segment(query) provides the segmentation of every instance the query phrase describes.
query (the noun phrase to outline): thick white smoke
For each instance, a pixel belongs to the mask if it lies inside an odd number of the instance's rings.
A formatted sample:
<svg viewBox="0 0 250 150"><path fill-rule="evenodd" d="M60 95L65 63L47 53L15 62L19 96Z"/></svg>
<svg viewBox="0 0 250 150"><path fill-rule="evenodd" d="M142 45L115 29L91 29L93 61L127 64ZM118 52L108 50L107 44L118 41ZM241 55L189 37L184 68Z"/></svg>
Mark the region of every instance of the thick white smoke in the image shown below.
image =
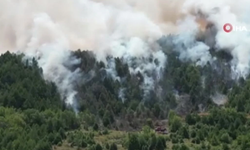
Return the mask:
<svg viewBox="0 0 250 150"><path fill-rule="evenodd" d="M250 37L247 33L240 32L226 33L222 30L222 26L228 22L234 24L245 24L250 23L248 16L250 1L244 0L212 0L208 1L186 0L82 0L0 0L0 51L4 52L8 50L13 51L19 50L30 56L34 56L38 58L39 65L43 68L45 79L53 81L58 85L60 92L67 98L66 102L73 105L75 92L74 87L72 82L79 76L78 72L70 72L63 64L69 65L79 62L71 58L70 54L67 50L82 49L93 50L99 60L105 60L106 55L111 55L115 57L121 57L129 64L129 68L132 73L142 72L145 79L143 88L146 92L152 85L156 78L148 76L145 72L154 73L160 78L162 70L168 58L154 42L162 36L170 33L179 35L175 42L184 42L186 48L181 50L180 59L194 61L199 65L203 65L212 59L209 53L209 46L203 43L195 41L195 37L202 25L197 23L194 13L200 10L207 15L207 20L214 23L218 30L215 40L218 48L227 48L234 57L232 66L239 75L246 76L249 72L250 45L248 41ZM130 62L133 57L139 58L135 68ZM147 61L152 57L159 62L157 65L153 62ZM109 62L111 67L108 71L112 74L113 64ZM116 74L112 76L116 79ZM217 8L218 12L213 8Z"/></svg>
<svg viewBox="0 0 250 150"><path fill-rule="evenodd" d="M226 49L232 54L233 58L232 64L232 68L234 71L236 78L240 76L246 77L249 73L250 61L250 45L248 41L250 40L250 36L249 32L243 31L234 31L227 34L223 29L224 24L229 23L235 26L242 26L249 27L250 19L248 16L250 10L248 6L250 5L250 1L246 0L233 1L233 0L208 1L202 1L188 0L185 5L186 8L195 8L196 10L200 10L208 15L207 19L215 24L218 30L216 37L216 45L218 49Z"/></svg>
<svg viewBox="0 0 250 150"><path fill-rule="evenodd" d="M221 94L217 92L216 91L215 95L211 96L212 99L215 104L219 105L223 105L228 101L228 97L225 95Z"/></svg>

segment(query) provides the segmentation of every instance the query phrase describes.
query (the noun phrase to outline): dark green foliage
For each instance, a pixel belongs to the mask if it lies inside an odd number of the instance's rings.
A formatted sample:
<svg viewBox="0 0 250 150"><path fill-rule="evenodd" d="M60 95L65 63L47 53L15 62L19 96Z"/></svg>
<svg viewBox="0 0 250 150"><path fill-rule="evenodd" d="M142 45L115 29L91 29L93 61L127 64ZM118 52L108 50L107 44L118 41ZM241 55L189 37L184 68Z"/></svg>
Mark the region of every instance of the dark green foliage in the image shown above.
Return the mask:
<svg viewBox="0 0 250 150"><path fill-rule="evenodd" d="M223 143L222 146L222 150L230 150L229 146L227 144Z"/></svg>
<svg viewBox="0 0 250 150"><path fill-rule="evenodd" d="M185 105L182 111L184 111L184 115L191 110L198 111L198 105L202 104L206 107L213 105L210 98L216 91L224 94L228 94L230 89L236 83L231 78L229 74L230 70L230 66L226 66L224 65L227 60L222 57L222 59L215 60L213 64L206 64L203 68L188 61L183 62L178 58L179 54L171 48L160 42L160 45L163 46L163 52L167 54L168 59L163 70L162 78L153 85L151 90L149 90L146 97L144 91L141 87L143 84L145 74L155 77L154 73L142 72L132 73L129 71L128 62L121 58L115 58L111 56L108 56L105 63L97 61L94 54L90 51L81 51L79 50L72 53L75 57L81 59L81 63L74 66L73 70L80 68L85 74L87 79L88 80L76 88L79 93L79 105L80 111L85 111L87 108L91 114L101 119L104 126L111 128L120 127L112 120L116 119L121 121L125 120L129 122L123 125L122 129L128 126L133 128L137 128L146 122L140 122L139 120L146 118L163 119L167 118L168 111L175 108L180 105L178 99L175 95L176 93L181 96L186 94L189 98L185 100ZM186 118L190 120L187 122L191 125L196 124L197 118ZM113 66L112 75L110 74L107 66ZM221 57L222 54L212 53L213 56L217 57ZM130 62L132 64L136 64L136 59L132 58ZM155 66L159 61L150 59L147 61L155 62ZM88 125L93 126L94 124L88 122ZM161 88L163 92L159 92Z"/></svg>
<svg viewBox="0 0 250 150"><path fill-rule="evenodd" d="M119 58L107 57L107 64L96 61L94 55L88 51L78 51L73 53L77 58L84 60L80 65L76 65L75 68L79 67L88 74L91 74L91 71L95 71L96 75L78 89L81 99L79 102L80 110L89 109L91 113L95 114L102 118L104 126L111 126L114 122L112 118L118 118L130 120L134 120L142 118L166 118L168 110L171 108L175 108L178 104L172 91L176 90L182 94L186 94L190 95L194 105L198 104L204 97L204 91L200 92L201 88L201 77L202 73L199 68L191 64L182 63L177 59L174 53L169 53L169 61L163 75L165 78L161 80L157 84L162 87L165 92L160 95L154 90L149 91L150 94L146 97L143 97L144 93L140 87L144 79L142 73L133 74L129 73L128 64ZM113 79L104 67L110 63L115 65L116 74L123 80L119 82ZM142 104L148 111L143 111L139 108ZM123 96L119 96L121 91L123 91ZM144 103L140 103L144 99ZM137 117L133 115L137 113Z"/></svg>
<svg viewBox="0 0 250 150"><path fill-rule="evenodd" d="M149 117L146 121L146 125L152 128L153 128L153 123L151 119Z"/></svg>
<svg viewBox="0 0 250 150"><path fill-rule="evenodd" d="M181 120L177 117L176 116L173 120L172 124L171 125L171 132L175 132L179 130L182 126L182 124Z"/></svg>
<svg viewBox="0 0 250 150"><path fill-rule="evenodd" d="M167 147L165 138L161 136L156 135L148 126L145 126L141 134L130 134L128 135L127 148L130 150L147 150L145 149L154 150L165 150Z"/></svg>
<svg viewBox="0 0 250 150"><path fill-rule="evenodd" d="M42 140L37 142L39 143L36 145L34 149L37 150L51 150L51 145L47 142L45 142ZM33 149L31 146L30 149Z"/></svg>
<svg viewBox="0 0 250 150"><path fill-rule="evenodd" d="M231 141L230 137L228 133L223 133L221 136L220 141L221 139L221 142L229 144Z"/></svg>
<svg viewBox="0 0 250 150"><path fill-rule="evenodd" d="M242 112L250 113L250 105L249 101L250 97L249 93L250 81L248 78L245 82L240 85L235 85L232 90L229 94L229 101L228 106L234 108L236 108L237 111Z"/></svg>
<svg viewBox="0 0 250 150"><path fill-rule="evenodd" d="M176 115L173 111L170 111L169 114L169 125L171 129L171 132L175 132L181 128L182 127L182 123L180 117Z"/></svg>
<svg viewBox="0 0 250 150"><path fill-rule="evenodd" d="M166 142L164 138L165 137L159 136L157 140L157 142L155 148L157 150L164 150L166 147Z"/></svg>
<svg viewBox="0 0 250 150"><path fill-rule="evenodd" d="M183 126L178 130L177 134L188 139L191 139L191 142L195 144L200 144L201 142L201 149L207 149L212 146L215 147L222 145L221 146L222 149L232 149L229 147L231 147L233 143L232 141L236 139L237 136L238 145L234 145L234 148L243 149L240 147L242 147L246 146L242 143L249 143L247 142L242 142L248 136L244 133L248 133L250 130L249 126L244 126L248 123L247 120L246 116L244 113L238 112L234 109L230 108L218 109L220 108L215 108L210 110L209 115L199 116L196 114L191 114L187 115L185 120L186 122L189 126ZM188 131L188 127L190 130L190 135L188 138ZM203 144L207 142L211 143L209 144ZM174 137L172 137L172 140L174 140Z"/></svg>
<svg viewBox="0 0 250 150"><path fill-rule="evenodd" d="M103 123L106 128L109 124L110 124L114 122L114 119L110 112L107 110L104 114L103 119Z"/></svg>
<svg viewBox="0 0 250 150"><path fill-rule="evenodd" d="M112 143L109 149L110 150L118 150L117 145L114 143Z"/></svg>
<svg viewBox="0 0 250 150"><path fill-rule="evenodd" d="M102 146L100 144L96 144L95 150L102 150Z"/></svg>
<svg viewBox="0 0 250 150"><path fill-rule="evenodd" d="M22 55L11 54L8 52L0 56L0 108L0 134L2 138L0 138L0 149L31 150L48 150L52 149L52 145L60 144L66 137L65 132L70 130L79 128L79 122L74 112L65 109L65 103L61 100L55 84L49 82L45 82L42 76L42 70L38 68L37 63L34 59L30 61L23 59Z"/></svg>
<svg viewBox="0 0 250 150"><path fill-rule="evenodd" d="M63 103L61 102L59 94L57 92L56 86L52 83L46 83L42 78L42 74L41 69L37 67L37 63L34 59L32 62L23 63L22 56L20 55L11 54L8 52L0 56L0 90L1 88L0 95L0 103L2 106L13 107L23 109L34 108L39 110L43 110L51 108L56 109L63 109Z"/></svg>
<svg viewBox="0 0 250 150"><path fill-rule="evenodd" d="M82 60L80 64L73 66L72 70L79 68L85 73L86 77L84 84L79 83L76 89L79 93L79 114L77 115L66 107L65 103L61 100L55 84L45 81L42 77L42 69L38 67L35 59L28 61L22 59L22 55L15 55L8 52L0 56L0 106L0 140L0 149L7 150L15 149L16 150L48 150L52 149L52 145L61 145L65 139L72 147L99 150L104 150L103 143L97 144L92 133L83 133L81 127L92 127L95 131L105 128L117 128L116 122L119 122L124 129L129 128L140 129L139 127L143 125L147 125L151 127L145 127L141 133L130 133L126 139L125 147L130 150L162 150L167 149L166 141L165 137L154 133L150 128L153 128L154 120L164 119L168 119L170 134L168 141L173 143L172 149L179 150L187 150L192 148L203 149L217 148L225 150L230 149L246 149L250 147L249 136L250 131L249 120L246 113L250 113L249 93L250 85L250 79L240 79L238 83L231 80L228 74L228 66L223 66L225 60L218 60L212 65L216 65L215 69L209 64L201 68L188 61L184 63L177 58L178 54L166 50L168 57L166 68L162 70L164 78L160 79L146 97L141 85L145 79L143 75L146 72L139 72L136 74L131 74L127 65L122 59L109 57L106 62L115 64L115 70L121 81L113 79L104 67L109 64L97 61L92 53L87 51L79 51L73 52L73 55ZM228 95L229 100L225 108L214 107L210 98L216 92ZM199 103L204 105L205 110L209 110L208 115L200 116L197 113ZM105 149L118 150L117 144L105 145ZM175 94L180 96L185 95L189 95L189 99L180 100ZM184 108L183 112L179 112L176 108L184 103ZM174 112L168 110L177 110L178 114L186 115L185 120ZM108 129L101 134L109 134ZM160 90L156 87L161 87L164 92L159 92ZM154 60L156 65L158 60ZM187 115L190 111L194 112Z"/></svg>
<svg viewBox="0 0 250 150"><path fill-rule="evenodd" d="M199 116L194 114L193 115L189 114L188 114L185 119L186 122L190 125L195 125L197 121L198 123L199 121Z"/></svg>
<svg viewBox="0 0 250 150"><path fill-rule="evenodd" d="M78 131L75 131L71 133L67 136L67 140L70 144L71 142L71 146L75 146L79 147L84 148L88 146L92 146L95 145L94 136L94 134L90 133L86 134L82 132L77 130Z"/></svg>
<svg viewBox="0 0 250 150"><path fill-rule="evenodd" d="M128 150L139 150L140 148L139 142L137 137L136 134L130 134L129 137L129 141L127 142L129 142L128 146Z"/></svg>
<svg viewBox="0 0 250 150"><path fill-rule="evenodd" d="M186 127L187 126L182 126L178 132L179 132L179 133L182 137L183 138L189 139L189 135L188 126Z"/></svg>
<svg viewBox="0 0 250 150"><path fill-rule="evenodd" d="M93 127L93 128L96 132L99 128L97 123L95 123Z"/></svg>
<svg viewBox="0 0 250 150"><path fill-rule="evenodd" d="M56 145L62 142L63 139L65 139L65 130L72 129L71 127L75 128L69 124L64 124L64 126L60 123L60 128L57 127L57 122L64 122L64 118L59 118L60 114L68 113L67 112L61 111L53 112L55 111L50 111L50 116L46 116L49 110L38 112L32 109L32 112L36 112L37 118L33 118L27 119L27 112L31 112L31 110L23 111L18 111L12 108L8 108L0 107L0 113L2 117L0 120L2 128L0 130L1 136L5 138L0 138L0 143L1 149L5 148L10 149L34 149L34 148L39 150L50 149L52 145Z"/></svg>
<svg viewBox="0 0 250 150"><path fill-rule="evenodd" d="M188 146L187 146L184 144L182 144L180 148L180 150L189 150Z"/></svg>
<svg viewBox="0 0 250 150"><path fill-rule="evenodd" d="M181 144L179 145L174 145L172 148L172 150L189 150L189 149L185 144Z"/></svg>

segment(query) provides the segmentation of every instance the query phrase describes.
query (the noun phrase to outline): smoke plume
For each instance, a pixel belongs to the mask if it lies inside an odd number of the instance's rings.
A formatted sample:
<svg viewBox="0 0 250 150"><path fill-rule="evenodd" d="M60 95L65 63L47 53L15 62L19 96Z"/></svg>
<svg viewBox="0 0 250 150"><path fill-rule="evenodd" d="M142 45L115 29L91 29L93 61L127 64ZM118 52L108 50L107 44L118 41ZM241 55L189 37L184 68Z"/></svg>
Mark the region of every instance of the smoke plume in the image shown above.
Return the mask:
<svg viewBox="0 0 250 150"><path fill-rule="evenodd" d="M66 103L73 105L76 93L73 83L80 78L80 71L72 72L65 67L79 63L80 60L73 59L69 50L84 49L91 50L95 53L98 60L102 60L110 66L107 69L114 79L118 78L113 68L115 67L113 62L107 62L105 58L109 55L122 58L124 62L128 64L130 72L135 74L139 71L143 74L144 80L142 87L146 94L148 90L160 77L167 61L167 57L156 42L159 39L164 35L175 34L172 44L181 46L177 46L176 51L180 52L180 60L190 60L201 66L213 60L208 50L213 46L218 50L224 49L233 56L232 67L236 77L248 75L249 71L250 46L249 41L250 36L245 32L236 32L228 33L224 32L222 27L226 23L230 23L236 25L247 25L250 21L248 16L250 1L246 0L212 0L208 1L186 0L80 0L4 0L0 0L0 50L2 53L8 50L13 52L20 51L29 56L37 58L39 65L43 68L44 78L56 83L62 95L66 98ZM204 31L209 23L213 24L217 30L214 35ZM196 36L201 32L205 32L206 42L197 41ZM131 60L137 58L136 64ZM154 61L148 61L153 58Z"/></svg>

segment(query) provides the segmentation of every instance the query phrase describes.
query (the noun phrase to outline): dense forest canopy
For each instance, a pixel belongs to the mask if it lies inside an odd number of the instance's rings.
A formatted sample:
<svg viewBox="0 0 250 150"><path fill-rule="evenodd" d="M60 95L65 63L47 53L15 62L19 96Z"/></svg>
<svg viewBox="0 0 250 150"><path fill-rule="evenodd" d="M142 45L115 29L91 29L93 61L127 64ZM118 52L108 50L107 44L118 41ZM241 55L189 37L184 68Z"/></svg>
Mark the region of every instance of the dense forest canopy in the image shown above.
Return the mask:
<svg viewBox="0 0 250 150"><path fill-rule="evenodd" d="M247 140L249 138L248 115L250 108L248 89L250 85L250 81L246 79L233 80L230 75L230 67L224 64L229 60L224 58L226 54L214 53L218 60L202 67L188 61L184 62L177 57L178 53L165 49L168 59L162 72L162 77L157 79L151 71L147 74L154 79L152 86L145 91L145 72L131 73L127 64L120 58L107 57L107 62L97 61L91 51L73 51L71 55L83 61L69 69L74 70L80 68L84 81L76 83L78 112L64 102L55 84L43 79L42 69L38 65L36 59L26 59L23 55L6 52L0 56L0 105L0 117L1 133L0 146L2 150L9 149L21 150L26 149L45 150L62 145L67 141L72 147L95 149L116 149L119 143L101 143L95 140L95 132L99 131L101 135L109 134L109 130L131 131L121 143L123 148L131 150L148 148L157 150L170 149L188 149L192 148L209 149L213 148L234 149L244 149L250 146ZM166 118L169 124L165 124L170 133L163 136L154 133L152 128ZM109 63L114 63L111 73ZM222 97L224 101L218 105ZM223 97L216 96L219 92ZM158 60L152 60L156 65ZM205 115L199 115L202 111ZM144 132L135 132L140 130Z"/></svg>

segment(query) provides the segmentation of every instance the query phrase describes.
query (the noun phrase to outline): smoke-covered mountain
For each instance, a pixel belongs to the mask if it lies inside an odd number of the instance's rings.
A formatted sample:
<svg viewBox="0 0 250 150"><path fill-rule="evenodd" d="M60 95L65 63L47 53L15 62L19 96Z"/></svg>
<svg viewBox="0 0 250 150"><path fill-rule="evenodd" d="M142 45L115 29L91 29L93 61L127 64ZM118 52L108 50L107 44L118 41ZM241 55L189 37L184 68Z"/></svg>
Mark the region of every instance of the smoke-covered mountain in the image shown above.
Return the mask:
<svg viewBox="0 0 250 150"><path fill-rule="evenodd" d="M3 52L7 50L14 52L24 53L28 60L35 57L43 71L44 80L53 81L57 86L63 100L77 111L88 109L96 110L108 99L124 105L134 100L139 104L145 104L151 109L154 103L161 106L161 112L167 112L169 108L174 108L178 105L173 99L174 95L181 96L185 94L189 97L184 100L188 110L194 107L203 105L202 110L210 100L217 93L225 94L240 77L246 78L249 72L249 53L248 34L244 32L237 32L225 33L222 26L229 22L234 25L244 25L248 24L247 14L248 10L246 6L249 2L245 0L236 1L220 1L198 2L193 0L177 1L150 0L133 2L129 0L118 1L106 0L102 1L96 0L77 0L73 1L67 0L62 2L57 0L50 1L46 0L42 2L38 0L32 1L0 1L0 48ZM100 101L97 106L89 106L96 101ZM68 51L80 48L87 51ZM60 9L53 8L60 3Z"/></svg>
<svg viewBox="0 0 250 150"><path fill-rule="evenodd" d="M61 94L67 103L76 107L75 98L76 94L74 82L82 82L82 73L85 69L79 70L75 68L73 73L69 68L87 60L79 60L72 57L69 49L79 49L90 50L93 54L95 60L104 62L106 70L113 80L118 80L122 85L125 79L115 72L115 58L119 58L120 63L127 64L128 72L132 75L138 74L139 70L143 79L139 89L144 90L142 99L146 99L150 91L155 88L156 91L161 91L159 87L153 86L163 80L164 70L168 69L169 59L173 56L168 56L169 50L175 51L179 59L183 62L190 61L202 67L209 62L215 69L216 60L212 53L223 53L228 54L231 59L228 63L230 65L232 78L247 77L249 70L249 61L248 34L244 32L237 32L227 33L223 31L223 25L228 22L234 25L246 25L248 21L246 17L248 13L248 8L246 7L249 2L245 0L236 1L220 1L198 2L193 0L177 1L164 0L149 1L137 1L123 0L119 1L107 0L102 1L96 0L77 0L73 1L67 0L62 2L57 0L50 1L46 0L42 2L38 0L32 1L1 1L0 19L0 48L3 52L7 50L24 52L27 57L36 57L38 61L39 66L43 68L43 74L45 79L56 83ZM121 96L127 89L121 87L120 92ZM53 8L60 3L60 9ZM218 65L217 70L223 66ZM108 55L112 57L107 60ZM14 14L12 10L16 10Z"/></svg>
<svg viewBox="0 0 250 150"><path fill-rule="evenodd" d="M88 127L118 129L127 131L137 129L146 124L169 119L169 125L172 133L170 137L174 143L179 135L188 139L188 129L200 130L196 137L193 133L195 143L199 145L197 138L204 141L201 132L205 134L205 130L217 134L217 129L225 129L230 131L219 140L225 143L230 143L225 137L229 137L238 142L244 140L236 138L247 131L245 114L250 112L249 93L250 50L249 35L247 31L233 30L229 33L224 31L226 22L235 27L248 27L250 0L212 0L208 1L186 0L65 0L0 0L0 64L0 106L0 124L1 128L0 135L5 138L0 141L0 145L6 149L48 149L66 138L65 132L77 129L81 130ZM81 132L78 137L68 136L72 144L89 147L95 144L93 136L86 136ZM181 128L181 121L169 110L174 110L178 114L186 117L186 127ZM201 119L196 115L189 114L200 112L206 112L212 110L212 114L203 115L205 119ZM216 145L218 135L211 135L206 137L216 139L212 143ZM26 146L20 143L25 139L24 134L28 137ZM239 144L243 150L249 145ZM211 109L221 106L227 109ZM5 141L15 141L15 144L10 143ZM230 124L232 120L236 120L234 124ZM218 111L224 114L218 116ZM151 139L152 144L157 139ZM18 132L11 132L16 128ZM75 114L71 112L73 108ZM205 129L209 126L209 131ZM160 138L158 144L162 142ZM133 150L139 148L129 148Z"/></svg>

